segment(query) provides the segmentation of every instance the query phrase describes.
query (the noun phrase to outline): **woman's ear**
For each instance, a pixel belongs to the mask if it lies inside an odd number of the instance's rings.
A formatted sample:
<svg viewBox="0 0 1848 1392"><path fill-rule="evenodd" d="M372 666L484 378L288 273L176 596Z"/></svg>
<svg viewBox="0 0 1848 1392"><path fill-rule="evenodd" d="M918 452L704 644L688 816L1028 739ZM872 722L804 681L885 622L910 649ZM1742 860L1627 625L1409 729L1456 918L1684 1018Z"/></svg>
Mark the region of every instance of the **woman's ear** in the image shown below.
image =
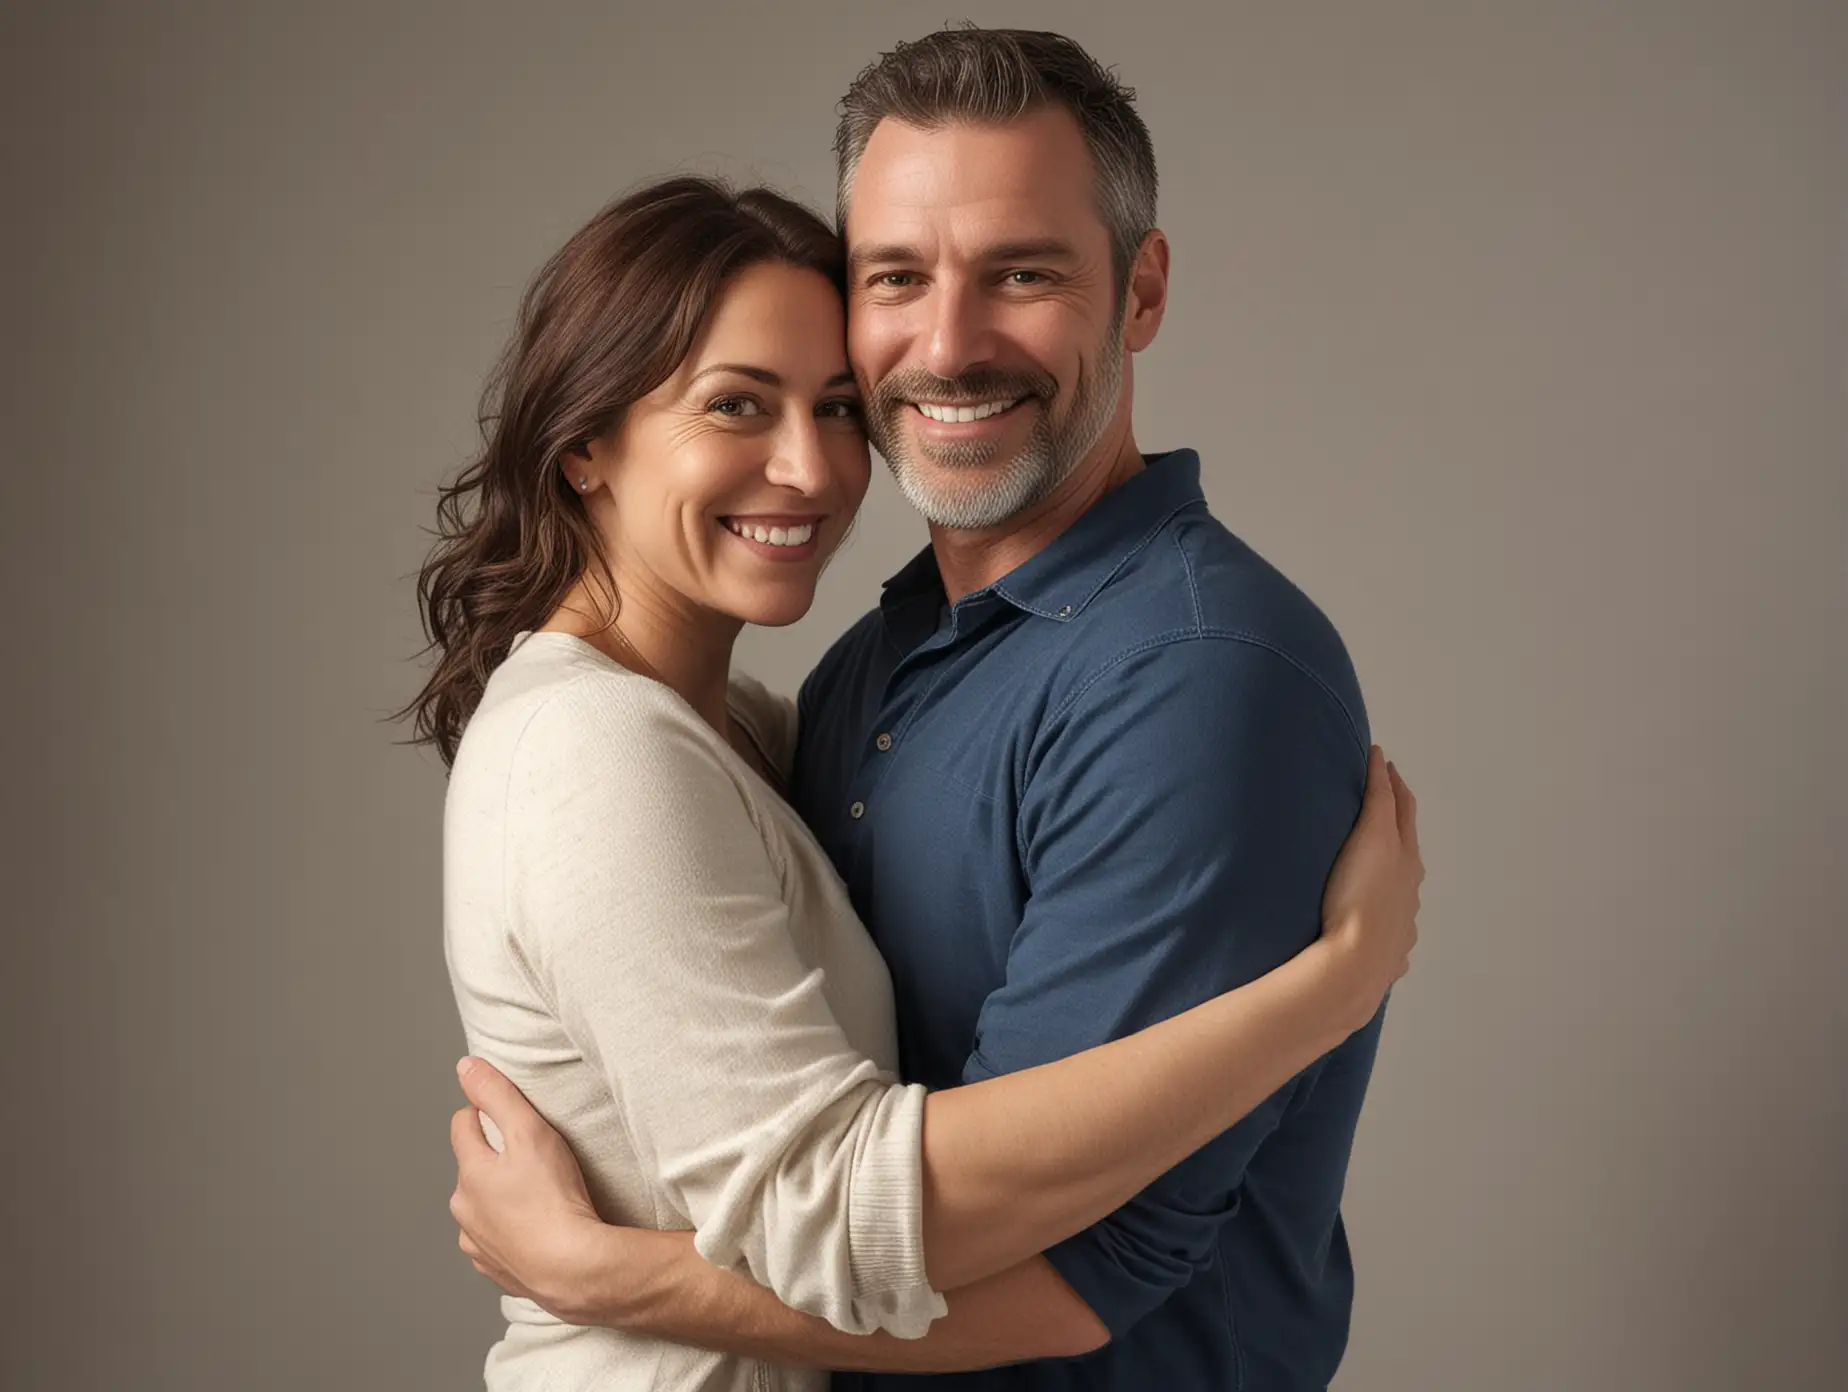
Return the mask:
<svg viewBox="0 0 1848 1392"><path fill-rule="evenodd" d="M567 449L561 458L559 466L572 490L586 497L603 485L613 456L613 439L600 437Z"/></svg>
<svg viewBox="0 0 1848 1392"><path fill-rule="evenodd" d="M573 490L585 495L591 491L593 481L590 476L590 462L587 456L580 451L569 451L561 461L561 468Z"/></svg>

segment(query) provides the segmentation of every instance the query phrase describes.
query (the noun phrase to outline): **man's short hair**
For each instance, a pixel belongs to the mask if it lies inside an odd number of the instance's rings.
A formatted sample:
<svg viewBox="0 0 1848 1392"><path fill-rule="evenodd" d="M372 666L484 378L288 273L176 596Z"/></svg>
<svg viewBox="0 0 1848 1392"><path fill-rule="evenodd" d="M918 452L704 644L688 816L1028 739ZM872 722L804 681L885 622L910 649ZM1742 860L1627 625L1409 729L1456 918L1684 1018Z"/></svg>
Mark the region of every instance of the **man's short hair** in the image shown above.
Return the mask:
<svg viewBox="0 0 1848 1392"><path fill-rule="evenodd" d="M888 117L928 131L959 123L997 125L1015 121L1049 105L1063 107L1075 117L1092 160L1098 213L1109 231L1117 290L1121 294L1143 238L1156 224L1157 170L1151 139L1133 104L1135 95L1072 39L1049 32L967 26L943 30L898 46L861 71L842 100L835 144L837 159L837 218L843 234L853 182L864 150L879 122Z"/></svg>

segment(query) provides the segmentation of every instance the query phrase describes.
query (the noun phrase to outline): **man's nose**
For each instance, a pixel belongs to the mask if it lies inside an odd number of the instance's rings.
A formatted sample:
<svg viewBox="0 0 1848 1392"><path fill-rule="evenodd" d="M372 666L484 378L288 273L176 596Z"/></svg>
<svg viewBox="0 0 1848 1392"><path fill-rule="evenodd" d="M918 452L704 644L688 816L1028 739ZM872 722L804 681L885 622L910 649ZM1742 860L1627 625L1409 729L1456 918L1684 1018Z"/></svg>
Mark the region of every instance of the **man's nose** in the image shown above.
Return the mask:
<svg viewBox="0 0 1848 1392"><path fill-rule="evenodd" d="M936 288L931 298L929 322L922 364L939 378L952 379L973 367L990 361L993 356L993 330L983 299L972 286L945 284Z"/></svg>

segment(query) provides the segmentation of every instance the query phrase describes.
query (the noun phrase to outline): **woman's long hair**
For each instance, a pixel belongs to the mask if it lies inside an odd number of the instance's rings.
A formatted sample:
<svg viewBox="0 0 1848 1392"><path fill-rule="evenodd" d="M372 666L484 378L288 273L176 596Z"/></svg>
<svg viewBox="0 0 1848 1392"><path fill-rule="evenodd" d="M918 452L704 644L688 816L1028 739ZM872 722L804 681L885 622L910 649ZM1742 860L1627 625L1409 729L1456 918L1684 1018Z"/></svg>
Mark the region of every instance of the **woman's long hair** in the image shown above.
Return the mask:
<svg viewBox="0 0 1848 1392"><path fill-rule="evenodd" d="M840 239L811 211L765 188L735 192L712 180L681 176L643 188L606 207L545 264L522 298L515 333L482 394L482 453L439 493L437 542L419 576L418 597L434 668L420 694L397 715L413 718L414 743L434 745L448 766L493 669L505 658L517 633L540 627L592 566L615 593L597 532L562 466L567 457L617 428L627 407L665 382L685 358L728 280L751 265L780 263L813 269L841 288L844 270Z"/></svg>

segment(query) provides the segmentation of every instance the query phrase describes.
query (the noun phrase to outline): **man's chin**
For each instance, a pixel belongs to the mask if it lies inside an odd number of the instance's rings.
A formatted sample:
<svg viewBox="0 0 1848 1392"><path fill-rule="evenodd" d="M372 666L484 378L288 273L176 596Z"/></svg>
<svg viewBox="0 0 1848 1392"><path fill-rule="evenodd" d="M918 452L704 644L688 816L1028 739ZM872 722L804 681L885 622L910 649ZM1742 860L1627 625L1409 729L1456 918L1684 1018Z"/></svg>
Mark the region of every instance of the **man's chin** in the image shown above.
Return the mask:
<svg viewBox="0 0 1848 1392"><path fill-rule="evenodd" d="M920 463L913 455L895 463L887 458L896 483L910 504L930 523L955 530L978 531L1001 526L1045 494L1035 478L1023 476L1016 456L980 464Z"/></svg>

